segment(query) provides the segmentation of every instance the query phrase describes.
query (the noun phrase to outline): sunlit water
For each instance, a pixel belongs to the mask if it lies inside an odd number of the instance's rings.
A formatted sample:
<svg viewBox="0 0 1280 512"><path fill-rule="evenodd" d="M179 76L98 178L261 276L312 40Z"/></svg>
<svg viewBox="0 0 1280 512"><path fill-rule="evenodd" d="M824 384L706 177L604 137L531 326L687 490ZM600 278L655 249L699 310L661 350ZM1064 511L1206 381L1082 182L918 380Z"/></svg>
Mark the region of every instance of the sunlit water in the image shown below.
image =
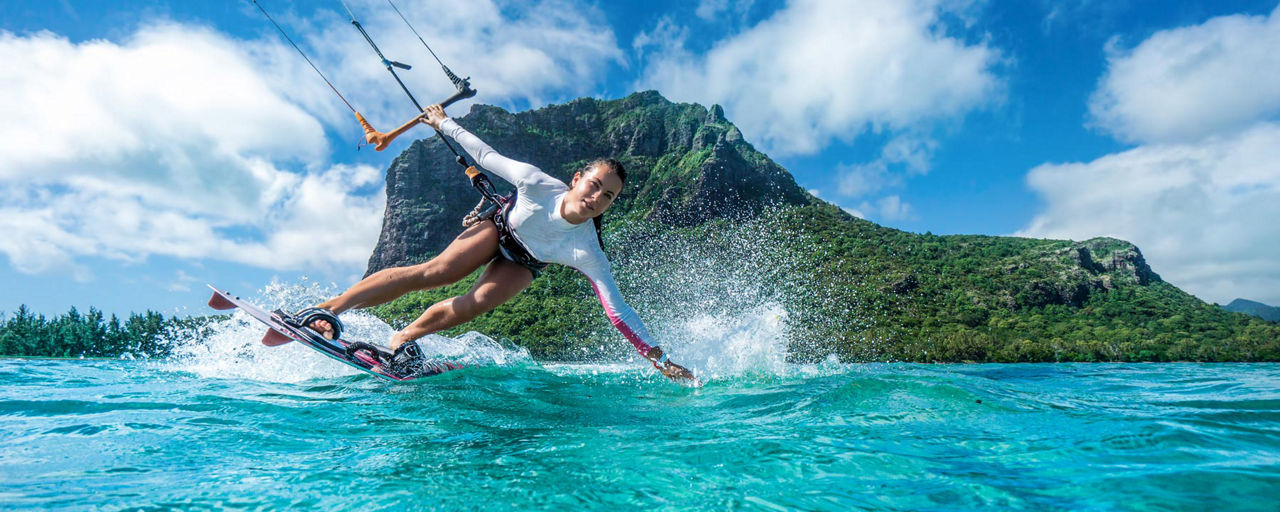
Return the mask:
<svg viewBox="0 0 1280 512"><path fill-rule="evenodd" d="M635 365L538 365L531 363L465 369L413 384L391 384L367 375L321 375L296 381L205 376L154 362L0 360L0 508L179 508L460 509L869 509L958 510L988 507L1058 510L1276 510L1280 480L1280 365L867 365L796 368L781 375L717 379L696 390L670 385Z"/></svg>
<svg viewBox="0 0 1280 512"><path fill-rule="evenodd" d="M477 335L424 340L427 351L467 362L469 368L402 385L359 373L296 344L270 348L258 344L262 327L239 314L220 322L202 339L179 339L175 357L160 361L0 360L0 509L102 509L535 510L885 510L1276 510L1280 492L1280 365L1186 364L1005 365L787 365L775 331L782 312L765 305L735 318L690 318L687 342L676 351L708 381L699 389L671 385L638 360L599 364L538 364L524 352ZM370 316L352 315L350 332L373 340L391 330ZM292 306L311 300L292 291L281 296L268 289L260 298L267 307Z"/></svg>

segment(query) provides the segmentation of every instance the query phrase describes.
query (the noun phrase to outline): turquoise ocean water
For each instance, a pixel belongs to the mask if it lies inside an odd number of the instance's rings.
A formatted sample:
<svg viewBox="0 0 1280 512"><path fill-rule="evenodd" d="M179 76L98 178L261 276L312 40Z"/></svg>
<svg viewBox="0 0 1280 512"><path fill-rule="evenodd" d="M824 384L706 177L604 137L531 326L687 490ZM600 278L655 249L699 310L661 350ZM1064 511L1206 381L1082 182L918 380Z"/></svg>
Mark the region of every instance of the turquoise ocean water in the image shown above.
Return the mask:
<svg viewBox="0 0 1280 512"><path fill-rule="evenodd" d="M973 510L977 509L1086 510L1275 510L1280 508L1280 364L1109 364L1035 365L787 364L774 336L778 313L766 307L733 321L703 321L684 326L693 341L677 351L709 381L697 390L670 384L637 360L592 364L543 364L479 335L424 340L426 349L475 366L410 384L394 384L358 373L295 344L270 349L259 344L260 326L238 315L221 322L201 340L177 339L180 348L169 360L101 361L0 359L0 509L95 509L544 510ZM389 333L388 326L356 314L349 329L369 340Z"/></svg>
<svg viewBox="0 0 1280 512"><path fill-rule="evenodd" d="M965 510L984 508L1056 510L1275 510L1280 496L1280 365L862 365L797 368L785 375L745 375L711 381L700 390L668 385L635 365L537 365L529 362L463 370L414 384L389 384L366 375L317 375L297 381L211 377L153 362L0 360L0 509L280 509L299 506L320 509L398 510L403 509L486 510L524 509Z"/></svg>

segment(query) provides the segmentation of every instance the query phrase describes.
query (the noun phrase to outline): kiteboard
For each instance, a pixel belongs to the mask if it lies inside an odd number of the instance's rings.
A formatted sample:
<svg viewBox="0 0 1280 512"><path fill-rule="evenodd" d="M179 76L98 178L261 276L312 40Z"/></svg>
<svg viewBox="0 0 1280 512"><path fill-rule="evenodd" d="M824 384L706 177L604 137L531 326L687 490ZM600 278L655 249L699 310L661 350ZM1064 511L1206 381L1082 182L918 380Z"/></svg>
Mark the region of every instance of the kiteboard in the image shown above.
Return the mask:
<svg viewBox="0 0 1280 512"><path fill-rule="evenodd" d="M207 304L215 310L239 309L267 326L268 330L261 343L272 346L296 341L329 357L357 369L391 381L407 381L435 375L463 367L458 363L440 360L426 360L410 368L397 371L383 361L390 359L390 355L384 352L379 355L371 354L368 349L348 350L355 343L340 339L331 340L306 327L298 325L289 315L280 311L269 312L243 299L209 285L214 292Z"/></svg>

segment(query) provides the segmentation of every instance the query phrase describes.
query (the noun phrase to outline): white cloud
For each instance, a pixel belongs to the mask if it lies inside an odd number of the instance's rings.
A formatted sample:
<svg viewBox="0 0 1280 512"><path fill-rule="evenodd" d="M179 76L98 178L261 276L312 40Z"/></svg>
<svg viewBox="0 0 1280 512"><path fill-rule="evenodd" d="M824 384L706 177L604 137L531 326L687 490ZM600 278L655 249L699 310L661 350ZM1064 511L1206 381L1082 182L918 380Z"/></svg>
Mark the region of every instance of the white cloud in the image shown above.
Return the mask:
<svg viewBox="0 0 1280 512"><path fill-rule="evenodd" d="M897 186L902 183L901 177L890 172L885 162L881 161L875 161L865 164L841 165L837 167L836 173L839 177L837 182L839 194L846 197L857 198L875 193L887 187Z"/></svg>
<svg viewBox="0 0 1280 512"><path fill-rule="evenodd" d="M461 77L470 77L479 97L461 103L450 111L463 114L468 103L543 105L548 102L574 98L596 90L610 64L622 62L623 56L611 28L598 9L570 0L546 0L538 2L477 0L465 2L433 0L403 0L395 3L445 64ZM301 41L343 93L383 132L413 116L413 107L344 12L321 9L307 19L289 22L285 28ZM417 37L384 0L348 1L359 21L389 59L412 65L412 70L397 72L420 102L427 104L445 99L455 91ZM280 38L264 22L264 33L272 42ZM290 59L301 61L295 54Z"/></svg>
<svg viewBox="0 0 1280 512"><path fill-rule="evenodd" d="M873 201L861 201L857 207L842 207L843 210L857 217L865 219L875 219L883 221L892 221L915 220L914 210L910 204L904 201L897 195L889 195Z"/></svg>
<svg viewBox="0 0 1280 512"><path fill-rule="evenodd" d="M1047 35L1058 30L1068 30L1077 34L1086 34L1092 37L1104 37L1115 32L1126 14L1133 10L1133 2L1106 0L1037 0L1036 2L1045 15L1040 24L1042 32Z"/></svg>
<svg viewBox="0 0 1280 512"><path fill-rule="evenodd" d="M754 3L754 0L699 0L695 11L695 15L705 21L716 21L726 15L730 15L736 19L741 19L750 11Z"/></svg>
<svg viewBox="0 0 1280 512"><path fill-rule="evenodd" d="M1109 66L1091 100L1092 122L1122 140L1142 143L1138 147L1084 163L1044 164L1030 171L1027 184L1044 198L1046 207L1020 234L1032 236L1079 239L1107 235L1136 242L1157 272L1170 282L1203 299L1223 303L1240 296L1280 304L1280 225L1272 221L1280 215L1280 125L1273 120L1280 111L1280 60L1272 49L1280 43L1280 11L1279 7L1268 16L1223 16L1198 25L1158 32L1129 51L1110 50Z"/></svg>
<svg viewBox="0 0 1280 512"><path fill-rule="evenodd" d="M190 292L192 283L196 283L200 280L180 269L177 271L175 276L170 279L165 287L166 290L174 292Z"/></svg>
<svg viewBox="0 0 1280 512"><path fill-rule="evenodd" d="M89 278L78 258L95 256L135 262L153 255L241 262L268 268L345 267L362 264L377 235L381 215L380 172L370 167L328 166L322 125L275 90L241 44L199 27L161 24L145 26L121 44L98 40L75 44L48 32L22 37L0 32L0 85L0 112L13 122L0 124L0 233L0 250L19 271L34 273L72 270L81 278ZM312 170L298 174L278 167L272 160L303 163Z"/></svg>
<svg viewBox="0 0 1280 512"><path fill-rule="evenodd" d="M641 32L635 36L632 42L633 53L639 59L644 59L652 47L654 51L659 52L659 58L667 56L661 54L683 52L683 47L689 36L689 28L678 24L672 17L663 16L651 30Z"/></svg>
<svg viewBox="0 0 1280 512"><path fill-rule="evenodd" d="M900 196L892 195L879 199L875 204L875 210L880 218L891 221L904 220L912 220L914 216L911 205L901 200Z"/></svg>
<svg viewBox="0 0 1280 512"><path fill-rule="evenodd" d="M1280 44L1280 6L1268 16L1233 15L1215 18L1203 24L1158 32L1130 50L1121 50L1110 44L1107 70L1090 102L1090 110L1097 126L1124 141L1145 143L1189 142L1208 136L1246 129L1258 121L1272 119L1280 113Z"/></svg>
<svg viewBox="0 0 1280 512"><path fill-rule="evenodd" d="M1029 172L1028 184L1045 199L1047 207L1019 234L1039 237L1081 239L1107 235L1131 241L1140 246L1153 268L1168 281L1204 299L1224 303L1241 296L1274 304L1280 303L1280 222L1280 164L1280 125L1265 122L1246 131L1194 143L1150 145L1107 156L1087 163L1044 164Z"/></svg>
<svg viewBox="0 0 1280 512"><path fill-rule="evenodd" d="M636 42L656 46L646 59L641 87L657 89L673 100L721 104L746 134L774 153L813 153L835 140L850 141L866 131L923 131L936 122L957 119L997 98L1001 85L993 70L1002 57L985 43L970 43L947 35L939 20L943 14L964 14L970 3L933 0L878 2L867 0L797 0L750 29L717 43L704 55L695 55L685 48L686 33L661 24L653 31L669 35L665 38L647 34Z"/></svg>
<svg viewBox="0 0 1280 512"><path fill-rule="evenodd" d="M729 7L729 0L699 0L695 13L698 17L708 21L714 20L716 15L725 10Z"/></svg>
<svg viewBox="0 0 1280 512"><path fill-rule="evenodd" d="M938 146L937 141L915 134L904 134L895 138L885 145L882 151L881 160L889 164L899 164L904 167L907 174L912 175L925 174L930 170L932 157Z"/></svg>
<svg viewBox="0 0 1280 512"><path fill-rule="evenodd" d="M894 138L882 147L880 157L876 160L866 163L836 166L838 190L841 195L852 198L857 198L877 193L884 189L900 187L905 183L906 177L925 174L930 170L932 156L938 145L936 141L915 134L909 135L904 134Z"/></svg>
<svg viewBox="0 0 1280 512"><path fill-rule="evenodd" d="M80 279L92 278L82 260L95 257L137 262L153 255L237 262L270 269L351 272L363 267L379 232L384 201L380 171L367 165L334 165L326 127L353 141L360 132L346 108L264 19L259 40L240 41L207 28L164 21L145 23L121 40L73 42L49 32L21 36L0 31L0 124L0 243L0 251L20 272L72 272ZM541 103L587 92L603 80L604 68L622 58L611 31L597 10L558 0L535 3L478 1L461 3L404 0L398 4L457 73L471 76L485 103ZM321 9L310 14L272 13L351 102L384 131L413 115L412 108L344 14ZM453 92L451 85L402 21L382 1L364 0L349 3L388 57L416 65L401 75L422 102L438 101Z"/></svg>
<svg viewBox="0 0 1280 512"><path fill-rule="evenodd" d="M62 180L74 176L98 176L106 166L130 179L157 173L200 180L193 185L224 195L235 181L212 173L196 173L203 162L192 158L194 150L219 156L252 153L284 159L314 159L325 150L321 124L270 89L233 43L198 27L159 25L144 28L122 45L98 40L77 44L45 31L26 38L0 31L0 84L4 84L0 110L9 121L0 125L0 178ZM145 168L129 158L146 153L152 168Z"/></svg>

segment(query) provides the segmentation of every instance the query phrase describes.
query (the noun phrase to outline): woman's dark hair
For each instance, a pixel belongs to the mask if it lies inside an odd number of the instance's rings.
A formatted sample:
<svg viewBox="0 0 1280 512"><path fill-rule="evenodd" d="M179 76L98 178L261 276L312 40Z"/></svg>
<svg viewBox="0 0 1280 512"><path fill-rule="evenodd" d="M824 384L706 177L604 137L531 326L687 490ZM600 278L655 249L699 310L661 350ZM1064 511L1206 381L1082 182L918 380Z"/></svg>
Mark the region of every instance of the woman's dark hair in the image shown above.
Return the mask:
<svg viewBox="0 0 1280 512"><path fill-rule="evenodd" d="M581 171L584 175L589 172L598 165L605 167L607 170L616 174L625 186L626 180L626 171L622 164L613 158L601 158L589 162ZM597 233L598 243L603 251L604 247L602 236L602 214L592 218Z"/></svg>
<svg viewBox="0 0 1280 512"><path fill-rule="evenodd" d="M589 172L592 168L598 165L603 165L607 170L616 174L625 185L626 179L626 171L622 164L613 158L601 158L589 162L582 170L583 173Z"/></svg>

